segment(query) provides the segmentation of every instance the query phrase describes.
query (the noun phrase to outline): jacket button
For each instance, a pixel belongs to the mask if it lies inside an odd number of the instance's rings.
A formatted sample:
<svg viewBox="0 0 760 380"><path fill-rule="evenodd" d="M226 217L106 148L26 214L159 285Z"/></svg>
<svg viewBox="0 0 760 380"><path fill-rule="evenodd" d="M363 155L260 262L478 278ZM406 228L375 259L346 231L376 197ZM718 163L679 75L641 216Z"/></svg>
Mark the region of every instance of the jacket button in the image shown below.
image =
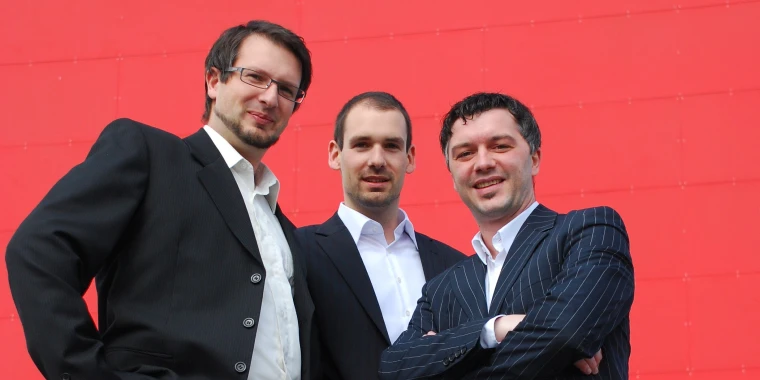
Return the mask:
<svg viewBox="0 0 760 380"><path fill-rule="evenodd" d="M260 273L256 273L251 276L250 281L255 284L258 284L262 279L262 277Z"/></svg>
<svg viewBox="0 0 760 380"><path fill-rule="evenodd" d="M63 373L61 376L61 380L71 380L71 377L69 373Z"/></svg>
<svg viewBox="0 0 760 380"><path fill-rule="evenodd" d="M245 318L243 321L243 326L247 328L250 328L254 326L255 322L253 318Z"/></svg>
<svg viewBox="0 0 760 380"><path fill-rule="evenodd" d="M449 361L447 357L446 359L443 360L443 364L444 366L448 366L449 365Z"/></svg>
<svg viewBox="0 0 760 380"><path fill-rule="evenodd" d="M241 362L237 362L235 365L235 371L239 373L242 373L246 371L247 367L245 363Z"/></svg>

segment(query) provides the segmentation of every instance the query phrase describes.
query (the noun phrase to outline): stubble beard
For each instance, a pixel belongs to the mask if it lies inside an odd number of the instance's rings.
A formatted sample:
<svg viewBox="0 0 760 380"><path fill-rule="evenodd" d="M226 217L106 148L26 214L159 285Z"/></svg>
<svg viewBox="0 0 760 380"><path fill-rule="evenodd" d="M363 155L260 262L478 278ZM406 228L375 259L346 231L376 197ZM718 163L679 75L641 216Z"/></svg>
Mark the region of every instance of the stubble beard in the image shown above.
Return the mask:
<svg viewBox="0 0 760 380"><path fill-rule="evenodd" d="M390 206L400 198L400 192L393 185L388 192L362 192L358 185L347 192L348 197L355 203L366 209L382 209Z"/></svg>
<svg viewBox="0 0 760 380"><path fill-rule="evenodd" d="M213 112L222 123L236 136L242 141L248 145L261 149L267 149L274 145L279 139L279 134L267 135L263 134L256 134L252 132L248 133L245 132L239 120L232 119L217 111L216 107L214 107Z"/></svg>

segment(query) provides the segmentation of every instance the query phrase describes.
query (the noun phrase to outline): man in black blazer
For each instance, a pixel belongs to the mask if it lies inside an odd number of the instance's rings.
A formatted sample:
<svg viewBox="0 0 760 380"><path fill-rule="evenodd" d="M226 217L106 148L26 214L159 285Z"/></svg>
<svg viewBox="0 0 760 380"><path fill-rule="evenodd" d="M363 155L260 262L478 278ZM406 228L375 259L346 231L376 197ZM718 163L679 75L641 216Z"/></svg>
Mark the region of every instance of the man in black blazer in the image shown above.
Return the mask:
<svg viewBox="0 0 760 380"><path fill-rule="evenodd" d="M458 193L477 221L480 231L472 241L476 254L427 283L409 327L392 346L383 352L380 374L383 379L438 378L463 379L627 379L630 349L629 314L634 292L634 278L627 234L620 216L612 208L600 207L559 214L535 202L533 179L541 167L540 131L529 109L510 96L490 93L473 95L454 105L445 118L440 136L441 146ZM573 367L574 361L579 369L590 362L590 377ZM600 364L599 349L605 355Z"/></svg>
<svg viewBox="0 0 760 380"><path fill-rule="evenodd" d="M84 162L63 176L19 227L8 245L6 259L11 290L25 333L28 349L36 365L46 378L94 380L129 379L310 379L309 361L313 308L305 279L305 263L293 235L295 229L277 206L278 180L261 161L268 148L275 143L302 100L311 80L311 59L302 39L283 27L263 21L254 21L226 30L212 47L206 60L206 127L185 139L127 119L115 120L104 129ZM97 329L82 298L94 277L97 286L99 318Z"/></svg>
<svg viewBox="0 0 760 380"><path fill-rule="evenodd" d="M388 93L370 92L354 96L340 111L334 128L334 138L329 144L329 166L342 172L344 199L337 212L323 224L298 229L297 234L304 247L308 271L308 283L315 305L315 316L321 339L321 365L324 379L376 379L381 352L405 330L425 282L466 256L444 244L415 231L405 212L399 208L399 198L405 175L413 172L415 165L415 148L412 144L411 124L407 112L399 101Z"/></svg>

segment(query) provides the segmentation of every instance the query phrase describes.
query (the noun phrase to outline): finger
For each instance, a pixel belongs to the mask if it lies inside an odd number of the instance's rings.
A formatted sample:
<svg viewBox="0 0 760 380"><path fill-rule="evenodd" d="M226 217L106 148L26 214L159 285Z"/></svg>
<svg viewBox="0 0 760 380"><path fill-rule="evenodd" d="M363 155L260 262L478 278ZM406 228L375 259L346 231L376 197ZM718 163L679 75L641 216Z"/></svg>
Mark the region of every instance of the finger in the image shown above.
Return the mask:
<svg viewBox="0 0 760 380"><path fill-rule="evenodd" d="M591 374L591 369L588 364L586 360L587 359L581 359L574 363L575 366L582 372L587 375Z"/></svg>
<svg viewBox="0 0 760 380"><path fill-rule="evenodd" d="M595 361L596 359L597 365L600 363L601 363L602 357L602 353L601 348L594 356Z"/></svg>
<svg viewBox="0 0 760 380"><path fill-rule="evenodd" d="M436 335L436 332L432 331L430 331L423 336L431 336Z"/></svg>
<svg viewBox="0 0 760 380"><path fill-rule="evenodd" d="M588 358L590 359L585 359L590 368L591 373L596 374L598 374L598 364L595 359L596 358Z"/></svg>

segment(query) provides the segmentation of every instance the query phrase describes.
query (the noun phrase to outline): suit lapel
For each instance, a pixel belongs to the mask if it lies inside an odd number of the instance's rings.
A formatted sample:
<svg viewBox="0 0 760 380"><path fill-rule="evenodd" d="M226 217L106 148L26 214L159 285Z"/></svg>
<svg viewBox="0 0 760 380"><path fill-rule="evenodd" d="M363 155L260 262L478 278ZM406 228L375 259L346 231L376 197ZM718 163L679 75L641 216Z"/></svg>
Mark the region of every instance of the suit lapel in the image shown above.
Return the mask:
<svg viewBox="0 0 760 380"><path fill-rule="evenodd" d="M434 245L430 238L420 233L415 233L415 237L417 242L418 250L425 278L426 281L430 281L436 274L440 273L445 269L443 263L437 257Z"/></svg>
<svg viewBox="0 0 760 380"><path fill-rule="evenodd" d="M240 242L253 256L259 263L263 264L251 223L245 204L231 171L208 135L205 131L201 130L186 138L185 140L195 158L204 166L198 173L199 179L210 196L229 228Z"/></svg>
<svg viewBox="0 0 760 380"><path fill-rule="evenodd" d="M499 276L490 307L488 315L495 316L501 309L507 294L518 277L540 242L549 234L549 230L553 227L557 214L540 204L531 214L520 229L508 253Z"/></svg>
<svg viewBox="0 0 760 380"><path fill-rule="evenodd" d="M383 318L381 310L370 279L355 243L348 230L336 213L316 230L316 239L317 243L338 270L366 312L384 337L387 344L391 344Z"/></svg>
<svg viewBox="0 0 760 380"><path fill-rule="evenodd" d="M454 294L465 313L472 319L477 319L484 318L487 314L485 288L484 290L485 282L486 270L485 266L477 256L473 254L470 258L463 261L454 268L452 282L451 286Z"/></svg>

